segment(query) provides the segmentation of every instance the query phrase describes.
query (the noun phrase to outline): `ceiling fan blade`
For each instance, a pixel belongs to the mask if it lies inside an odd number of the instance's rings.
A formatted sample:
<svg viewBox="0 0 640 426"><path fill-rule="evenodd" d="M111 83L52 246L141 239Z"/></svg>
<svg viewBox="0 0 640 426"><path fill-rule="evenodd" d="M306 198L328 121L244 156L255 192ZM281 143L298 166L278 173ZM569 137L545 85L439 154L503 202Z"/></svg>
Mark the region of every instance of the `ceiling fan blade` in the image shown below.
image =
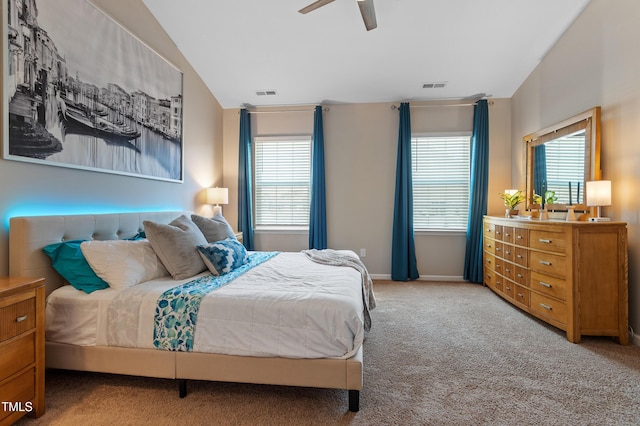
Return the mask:
<svg viewBox="0 0 640 426"><path fill-rule="evenodd" d="M299 10L299 13L304 14L305 14L319 8L328 4L334 1L335 0L318 0L314 2L303 8Z"/></svg>
<svg viewBox="0 0 640 426"><path fill-rule="evenodd" d="M377 22L376 18L374 5L373 0L358 0L358 3L363 20L367 31L377 28Z"/></svg>

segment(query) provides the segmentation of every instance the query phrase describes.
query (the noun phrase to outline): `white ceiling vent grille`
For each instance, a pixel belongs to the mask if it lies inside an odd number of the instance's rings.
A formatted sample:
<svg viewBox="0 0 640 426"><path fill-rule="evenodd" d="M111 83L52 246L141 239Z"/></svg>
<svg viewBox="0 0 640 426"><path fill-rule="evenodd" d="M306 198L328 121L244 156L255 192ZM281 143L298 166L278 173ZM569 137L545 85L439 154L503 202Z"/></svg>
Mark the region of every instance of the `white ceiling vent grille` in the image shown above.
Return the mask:
<svg viewBox="0 0 640 426"><path fill-rule="evenodd" d="M256 95L261 96L273 96L277 95L277 94L276 90L258 90L257 92L256 90Z"/></svg>
<svg viewBox="0 0 640 426"><path fill-rule="evenodd" d="M428 89L443 88L445 87L447 82L445 81L441 81L443 82L436 82L424 83L422 87L424 88L422 89Z"/></svg>

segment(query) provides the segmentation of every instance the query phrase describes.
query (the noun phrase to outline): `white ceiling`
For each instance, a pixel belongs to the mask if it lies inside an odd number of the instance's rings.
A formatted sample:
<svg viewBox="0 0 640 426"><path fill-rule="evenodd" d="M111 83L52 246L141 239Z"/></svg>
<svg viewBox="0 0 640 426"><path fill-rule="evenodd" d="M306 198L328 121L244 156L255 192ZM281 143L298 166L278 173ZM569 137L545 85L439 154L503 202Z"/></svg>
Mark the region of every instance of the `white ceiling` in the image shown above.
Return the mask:
<svg viewBox="0 0 640 426"><path fill-rule="evenodd" d="M142 0L224 108L236 108L246 104L258 106L330 103L358 103L463 98L482 93L498 98L509 98L591 0L374 0L379 28L366 32L356 0L337 0L306 15L297 12L313 0L189 0L178 2L163 0ZM422 89L423 83L447 82L443 89ZM259 90L276 90L276 96L257 96Z"/></svg>

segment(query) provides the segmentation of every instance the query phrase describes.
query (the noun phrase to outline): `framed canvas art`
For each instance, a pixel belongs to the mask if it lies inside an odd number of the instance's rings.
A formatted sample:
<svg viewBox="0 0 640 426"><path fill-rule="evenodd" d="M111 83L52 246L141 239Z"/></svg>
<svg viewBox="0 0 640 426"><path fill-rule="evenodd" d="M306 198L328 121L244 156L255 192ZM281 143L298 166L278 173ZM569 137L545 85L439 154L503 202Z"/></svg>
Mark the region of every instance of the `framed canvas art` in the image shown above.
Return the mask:
<svg viewBox="0 0 640 426"><path fill-rule="evenodd" d="M4 50L4 80L3 155L5 159L179 182L183 182L183 73L87 0L8 0L3 2Z"/></svg>

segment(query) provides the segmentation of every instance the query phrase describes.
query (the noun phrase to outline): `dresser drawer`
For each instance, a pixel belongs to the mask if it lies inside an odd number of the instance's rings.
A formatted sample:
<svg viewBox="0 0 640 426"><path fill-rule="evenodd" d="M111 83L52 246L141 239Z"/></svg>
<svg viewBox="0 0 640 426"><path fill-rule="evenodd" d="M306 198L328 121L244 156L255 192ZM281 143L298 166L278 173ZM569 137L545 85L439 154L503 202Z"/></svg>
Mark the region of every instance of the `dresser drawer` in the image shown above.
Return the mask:
<svg viewBox="0 0 640 426"><path fill-rule="evenodd" d="M504 269L505 263L502 259L496 258L495 263L495 272L499 274L504 275Z"/></svg>
<svg viewBox="0 0 640 426"><path fill-rule="evenodd" d="M532 271L530 277L530 287L533 289L546 295L554 297L562 300L566 300L566 281L563 279L544 275L534 271Z"/></svg>
<svg viewBox="0 0 640 426"><path fill-rule="evenodd" d="M495 242L495 255L499 257L503 257L504 255L504 244L501 242Z"/></svg>
<svg viewBox="0 0 640 426"><path fill-rule="evenodd" d="M509 243L514 243L515 237L514 235L515 231L513 227L504 226L503 229L503 241Z"/></svg>
<svg viewBox="0 0 640 426"><path fill-rule="evenodd" d="M528 249L521 247L516 247L515 250L515 259L514 259L517 264L522 266L527 268L528 264L529 253Z"/></svg>
<svg viewBox="0 0 640 426"><path fill-rule="evenodd" d="M488 238L492 238L492 239L496 238L495 235L495 224L489 223L485 223L484 226L484 237Z"/></svg>
<svg viewBox="0 0 640 426"><path fill-rule="evenodd" d="M484 254L484 263L486 267L491 269L495 270L495 256L491 255L486 252Z"/></svg>
<svg viewBox="0 0 640 426"><path fill-rule="evenodd" d="M494 277L494 281L493 288L494 290L502 292L503 291L504 281L505 281L503 277L499 275L495 275Z"/></svg>
<svg viewBox="0 0 640 426"><path fill-rule="evenodd" d="M533 248L561 253L565 253L567 244L566 238L564 233L558 232L535 230L531 230L530 237L529 246Z"/></svg>
<svg viewBox="0 0 640 426"><path fill-rule="evenodd" d="M566 271L566 256L554 255L549 253L531 252L530 255L530 268L532 271L536 271L560 277L565 277Z"/></svg>
<svg viewBox="0 0 640 426"><path fill-rule="evenodd" d="M34 329L36 321L36 305L35 296L30 298L16 302L0 308L0 343L27 331Z"/></svg>
<svg viewBox="0 0 640 426"><path fill-rule="evenodd" d="M515 281L520 285L524 287L528 287L529 285L528 274L528 270L520 266L516 266L515 269Z"/></svg>
<svg viewBox="0 0 640 426"><path fill-rule="evenodd" d="M515 246L507 244L504 244L503 249L503 253L502 257L506 260L513 262L515 261Z"/></svg>
<svg viewBox="0 0 640 426"><path fill-rule="evenodd" d="M35 369L33 368L9 381L3 382L0 386L0 401L12 402L14 403L21 402L24 407L27 401L32 401L35 396L34 390L35 374ZM12 412L8 410L0 410L0 423L4 419L12 414Z"/></svg>
<svg viewBox="0 0 640 426"><path fill-rule="evenodd" d="M498 240L503 241L504 237L504 227L501 225L495 225L494 230L496 240Z"/></svg>
<svg viewBox="0 0 640 426"><path fill-rule="evenodd" d="M485 267L484 270L484 284L491 288L495 288L495 275L493 271Z"/></svg>
<svg viewBox="0 0 640 426"><path fill-rule="evenodd" d="M531 305L530 307L531 311L540 315L551 319L563 324L567 324L567 315L568 313L566 304L564 303L533 292L531 294Z"/></svg>
<svg viewBox="0 0 640 426"><path fill-rule="evenodd" d="M516 265L509 263L505 262L504 265L504 276L509 279L515 281L516 273Z"/></svg>
<svg viewBox="0 0 640 426"><path fill-rule="evenodd" d="M510 298L513 299L514 295L514 291L515 285L512 281L506 280L505 280L503 284L503 293Z"/></svg>
<svg viewBox="0 0 640 426"><path fill-rule="evenodd" d="M518 246L528 247L529 243L529 232L527 229L521 228L516 228L514 233L515 237L514 240L515 244L520 245Z"/></svg>
<svg viewBox="0 0 640 426"><path fill-rule="evenodd" d="M3 346L0 351L0 382L24 368L35 362L35 333L29 333Z"/></svg>
<svg viewBox="0 0 640 426"><path fill-rule="evenodd" d="M528 308L530 305L530 290L521 286L517 285L516 285L514 289L514 300L519 304L524 306Z"/></svg>
<svg viewBox="0 0 640 426"><path fill-rule="evenodd" d="M485 238L484 241L484 250L486 253L495 254L495 250L496 244L494 240Z"/></svg>

